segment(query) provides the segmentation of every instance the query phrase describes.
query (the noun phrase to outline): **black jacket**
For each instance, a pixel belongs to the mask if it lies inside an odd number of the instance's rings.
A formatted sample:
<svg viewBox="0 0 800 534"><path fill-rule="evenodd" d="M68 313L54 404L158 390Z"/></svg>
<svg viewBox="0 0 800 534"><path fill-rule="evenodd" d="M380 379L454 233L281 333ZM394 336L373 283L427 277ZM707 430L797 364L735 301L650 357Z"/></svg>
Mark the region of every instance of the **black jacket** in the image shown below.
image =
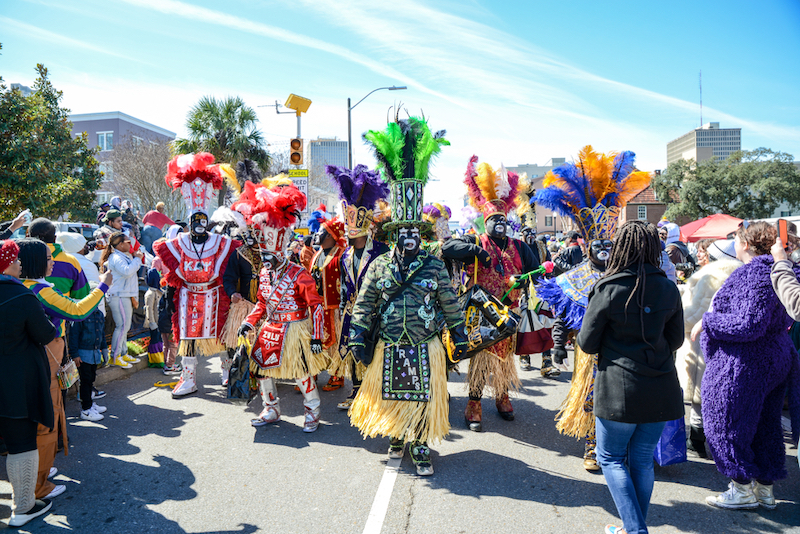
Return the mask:
<svg viewBox="0 0 800 534"><path fill-rule="evenodd" d="M573 245L565 249L552 260L556 267L557 272L556 275L570 270L584 261L583 253L579 245Z"/></svg>
<svg viewBox="0 0 800 534"><path fill-rule="evenodd" d="M52 400L50 394L50 369L45 353L44 346L56 337L56 329L45 314L42 305L34 294L21 284L10 280L0 280L0 320L3 326L0 330L0 416L17 419L27 419L35 421L49 428L54 427L54 416Z"/></svg>
<svg viewBox="0 0 800 534"><path fill-rule="evenodd" d="M442 253L445 258L460 261L466 264L472 262L479 251L483 250L481 246L475 243L476 236L471 235L462 237L449 239L442 245ZM540 264L537 257L528 245L524 242L518 239L510 238L511 245L516 247L518 253L522 261L522 275L538 268Z"/></svg>
<svg viewBox="0 0 800 534"><path fill-rule="evenodd" d="M258 273L253 273L253 268L250 262L242 256L238 249L230 257L223 278L223 286L226 292L230 296L238 292L245 300L250 300L250 284L258 284Z"/></svg>
<svg viewBox="0 0 800 534"><path fill-rule="evenodd" d="M626 303L636 283L635 271L627 270L598 281L589 295L589 303L576 342L587 354L598 353L598 368L594 390L594 412L596 416L607 420L630 423L645 423L675 420L684 415L681 390L678 380L673 354L684 342L683 310L678 289L658 267L646 264L644 277L626 309ZM644 283L644 309L640 310L636 298Z"/></svg>

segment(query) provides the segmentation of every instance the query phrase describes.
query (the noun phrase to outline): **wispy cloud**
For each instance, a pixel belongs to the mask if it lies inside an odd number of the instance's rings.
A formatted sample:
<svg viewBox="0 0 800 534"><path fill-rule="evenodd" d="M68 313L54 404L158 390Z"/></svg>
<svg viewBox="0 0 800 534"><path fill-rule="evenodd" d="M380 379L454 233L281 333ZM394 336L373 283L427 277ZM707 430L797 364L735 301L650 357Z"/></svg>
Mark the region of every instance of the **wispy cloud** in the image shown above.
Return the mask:
<svg viewBox="0 0 800 534"><path fill-rule="evenodd" d="M457 104L457 99L428 87L422 82L381 62L376 61L339 45L323 41L313 37L207 8L196 6L176 0L121 0L128 4L196 21L220 26L265 37L287 43L317 50L334 55L363 66L375 72L415 87L422 91Z"/></svg>
<svg viewBox="0 0 800 534"><path fill-rule="evenodd" d="M11 18L0 16L0 25L4 26L4 31L16 33L27 38L32 38L64 46L87 50L97 53L144 64L148 63L136 58L114 52L103 47L98 46L37 27Z"/></svg>

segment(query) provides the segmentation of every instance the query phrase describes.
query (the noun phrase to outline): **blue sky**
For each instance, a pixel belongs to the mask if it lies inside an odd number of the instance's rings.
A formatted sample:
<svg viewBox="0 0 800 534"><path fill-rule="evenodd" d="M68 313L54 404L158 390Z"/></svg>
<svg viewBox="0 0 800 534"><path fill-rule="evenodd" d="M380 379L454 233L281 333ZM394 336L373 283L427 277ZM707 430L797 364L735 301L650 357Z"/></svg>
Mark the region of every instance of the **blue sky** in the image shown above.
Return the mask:
<svg viewBox="0 0 800 534"><path fill-rule="evenodd" d="M360 141L362 131L384 127L389 106L400 100L412 115L423 111L433 129L446 129L451 143L436 163L425 198L460 205L461 178L472 153L495 166L545 162L553 157L572 157L587 143L602 151L633 150L642 170L664 169L667 142L700 125L698 73L703 72L703 122L718 121L722 127L741 127L743 149L766 147L800 156L800 4L797 0L630 2L564 1L395 1L297 0L290 2L231 0L224 2L177 0L5 0L0 7L0 73L6 82L33 83L35 63L45 63L55 86L64 91L63 104L76 113L121 111L183 135L185 114L202 95L240 95L253 107L284 101L293 92L314 101L302 124L304 138L347 136L346 98L356 101L377 86L407 85L406 92L378 91L353 110L354 162L375 163ZM262 130L275 150L283 149L295 131L295 119L266 107L258 109Z"/></svg>

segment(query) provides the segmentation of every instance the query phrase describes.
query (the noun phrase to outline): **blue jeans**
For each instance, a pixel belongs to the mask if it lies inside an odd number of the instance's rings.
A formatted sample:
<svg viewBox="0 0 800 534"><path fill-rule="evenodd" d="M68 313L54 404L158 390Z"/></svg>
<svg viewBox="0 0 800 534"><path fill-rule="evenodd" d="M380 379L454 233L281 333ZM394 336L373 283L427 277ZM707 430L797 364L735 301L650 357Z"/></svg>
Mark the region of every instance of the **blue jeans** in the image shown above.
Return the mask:
<svg viewBox="0 0 800 534"><path fill-rule="evenodd" d="M625 423L607 420L596 417L596 456L627 534L646 534L648 531L645 523L654 482L653 454L666 422L638 424Z"/></svg>

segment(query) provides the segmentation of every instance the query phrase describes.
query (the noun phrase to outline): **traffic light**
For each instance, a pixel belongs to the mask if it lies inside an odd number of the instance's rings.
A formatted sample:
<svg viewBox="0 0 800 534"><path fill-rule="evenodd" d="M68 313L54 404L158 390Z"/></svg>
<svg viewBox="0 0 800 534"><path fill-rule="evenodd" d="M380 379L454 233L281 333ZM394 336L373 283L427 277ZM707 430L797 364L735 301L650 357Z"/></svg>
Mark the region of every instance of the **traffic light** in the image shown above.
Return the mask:
<svg viewBox="0 0 800 534"><path fill-rule="evenodd" d="M290 149L289 158L292 165L303 165L303 140L300 138L293 138L290 142Z"/></svg>

